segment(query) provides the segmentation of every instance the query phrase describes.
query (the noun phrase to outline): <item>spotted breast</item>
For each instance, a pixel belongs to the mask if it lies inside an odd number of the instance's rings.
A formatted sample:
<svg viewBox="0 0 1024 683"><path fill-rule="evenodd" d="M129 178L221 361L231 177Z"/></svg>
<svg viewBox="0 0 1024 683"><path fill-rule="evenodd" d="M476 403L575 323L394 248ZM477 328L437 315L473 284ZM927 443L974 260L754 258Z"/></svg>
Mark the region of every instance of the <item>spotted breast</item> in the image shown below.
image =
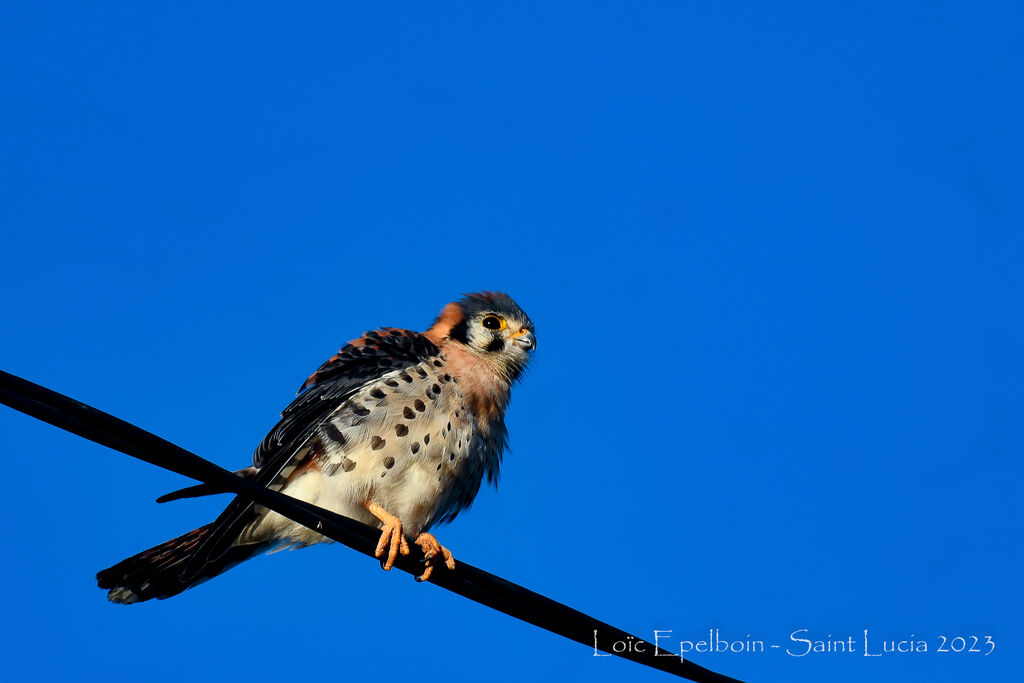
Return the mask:
<svg viewBox="0 0 1024 683"><path fill-rule="evenodd" d="M324 420L312 434L304 458L284 468L271 486L288 494L372 525L380 521L365 508L365 501L373 500L402 521L407 535L415 537L441 520L450 520L474 500L486 472L496 472L505 436L504 424L482 423L475 418L459 385L460 379L451 373L447 356L435 346L423 360L394 369L363 386ZM241 543L270 535L304 545L321 542L327 539L274 513L266 513L242 534ZM369 334L360 346L349 345L341 353L365 356L387 351L392 344L405 343L408 331L383 330Z"/></svg>

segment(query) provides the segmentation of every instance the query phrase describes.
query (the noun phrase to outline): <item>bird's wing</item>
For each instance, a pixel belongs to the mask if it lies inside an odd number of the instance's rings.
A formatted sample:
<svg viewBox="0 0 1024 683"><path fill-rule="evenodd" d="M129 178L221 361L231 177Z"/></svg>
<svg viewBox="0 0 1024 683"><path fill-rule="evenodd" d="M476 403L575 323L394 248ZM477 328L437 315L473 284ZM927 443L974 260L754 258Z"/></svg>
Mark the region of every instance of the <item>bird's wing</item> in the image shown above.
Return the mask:
<svg viewBox="0 0 1024 683"><path fill-rule="evenodd" d="M370 332L347 344L308 378L300 388L298 396L282 413L281 420L267 435L254 453L253 465L261 470L274 468L279 459L290 457L315 428L343 402L366 384L389 372L413 366L428 358L440 354L437 346L418 332L392 328L387 328Z"/></svg>
<svg viewBox="0 0 1024 683"><path fill-rule="evenodd" d="M310 453L309 443L321 425L362 387L387 373L411 367L440 353L436 345L424 336L414 331L389 328L370 332L347 344L306 380L298 395L282 413L281 419L257 447L253 457L254 466L258 471L253 480L257 485L279 488L287 477ZM258 513L252 501L239 495L227 507L214 523L182 574L185 578L196 575L207 563L217 560L235 541L243 529L256 518Z"/></svg>

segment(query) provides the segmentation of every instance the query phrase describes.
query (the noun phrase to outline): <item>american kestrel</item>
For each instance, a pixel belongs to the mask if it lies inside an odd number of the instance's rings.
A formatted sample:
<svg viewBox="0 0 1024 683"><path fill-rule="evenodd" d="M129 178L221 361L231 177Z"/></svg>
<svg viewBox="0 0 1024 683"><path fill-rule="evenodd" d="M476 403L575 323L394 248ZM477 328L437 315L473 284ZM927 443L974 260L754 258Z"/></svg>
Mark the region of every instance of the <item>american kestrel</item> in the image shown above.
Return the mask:
<svg viewBox="0 0 1024 683"><path fill-rule="evenodd" d="M389 327L369 332L347 344L306 380L298 395L255 451L252 467L237 472L256 483L382 529L376 555L388 571L399 553L408 554L410 540L422 548L427 562L420 580L427 579L440 563L454 570L453 556L429 531L434 525L451 520L472 503L484 478L495 483L507 437L504 416L512 385L520 378L536 345L533 322L508 295L484 291L446 305L431 327L423 333ZM213 577L260 552L327 542L324 536L239 496L213 522L134 556L98 573L97 580L111 601L126 604L172 596ZM160 502L219 492L204 484L162 496Z"/></svg>

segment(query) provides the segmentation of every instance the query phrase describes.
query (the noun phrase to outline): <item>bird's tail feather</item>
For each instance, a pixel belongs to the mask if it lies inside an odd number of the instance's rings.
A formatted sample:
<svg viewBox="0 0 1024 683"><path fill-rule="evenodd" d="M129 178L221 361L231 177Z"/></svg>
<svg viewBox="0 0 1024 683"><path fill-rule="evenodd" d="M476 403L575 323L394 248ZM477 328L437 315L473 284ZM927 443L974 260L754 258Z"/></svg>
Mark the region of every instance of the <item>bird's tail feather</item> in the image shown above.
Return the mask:
<svg viewBox="0 0 1024 683"><path fill-rule="evenodd" d="M130 557L97 574L97 581L100 588L108 589L108 599L115 603L128 604L154 599L165 599L216 576L250 557L265 548L265 544L256 544L230 547L213 562L203 563L199 572L184 573L191 559L216 523L212 523L194 530Z"/></svg>

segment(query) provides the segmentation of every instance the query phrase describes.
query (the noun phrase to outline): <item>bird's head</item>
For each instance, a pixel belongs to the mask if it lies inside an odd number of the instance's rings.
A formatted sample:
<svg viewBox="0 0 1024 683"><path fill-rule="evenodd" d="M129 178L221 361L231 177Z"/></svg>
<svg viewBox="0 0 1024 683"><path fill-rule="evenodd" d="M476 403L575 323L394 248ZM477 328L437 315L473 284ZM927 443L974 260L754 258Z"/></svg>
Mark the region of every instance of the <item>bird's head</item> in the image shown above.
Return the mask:
<svg viewBox="0 0 1024 683"><path fill-rule="evenodd" d="M424 334L438 345L455 344L477 357L497 367L510 383L519 378L527 365L531 353L536 347L535 328L529 317L508 295L498 292L482 292L467 295L460 300L447 305L429 330Z"/></svg>

